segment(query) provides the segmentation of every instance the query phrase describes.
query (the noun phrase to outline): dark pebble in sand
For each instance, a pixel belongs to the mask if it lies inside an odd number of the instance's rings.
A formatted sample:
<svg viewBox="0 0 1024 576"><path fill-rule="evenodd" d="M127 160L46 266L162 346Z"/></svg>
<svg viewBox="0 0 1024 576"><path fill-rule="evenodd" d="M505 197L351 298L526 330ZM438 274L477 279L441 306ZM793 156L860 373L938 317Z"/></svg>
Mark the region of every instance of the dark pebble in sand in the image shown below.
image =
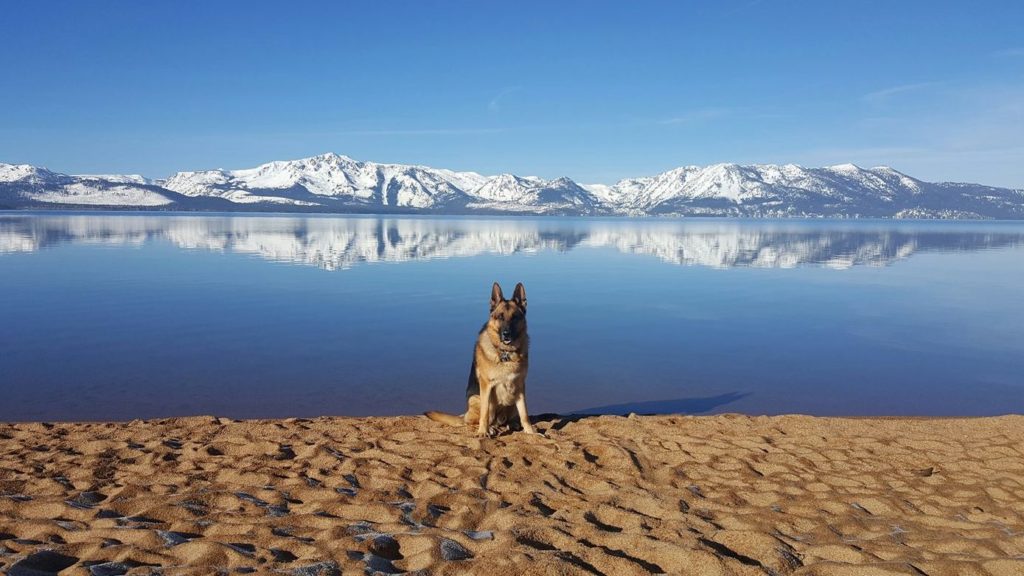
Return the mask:
<svg viewBox="0 0 1024 576"><path fill-rule="evenodd" d="M440 538L440 550L442 558L447 561L455 561L468 559L473 557L473 554L456 541L445 538Z"/></svg>
<svg viewBox="0 0 1024 576"><path fill-rule="evenodd" d="M246 556L254 556L256 551L256 547L252 544L246 543L226 543L225 546L237 552Z"/></svg>
<svg viewBox="0 0 1024 576"><path fill-rule="evenodd" d="M211 446L206 448L206 451L208 455L213 456L220 456L224 455L224 452L214 447Z"/></svg>
<svg viewBox="0 0 1024 576"><path fill-rule="evenodd" d="M357 491L351 488L339 487L335 490L340 494L352 497L354 497L357 495Z"/></svg>
<svg viewBox="0 0 1024 576"><path fill-rule="evenodd" d="M346 552L350 560L362 561L366 563L366 567L365 574L382 575L399 574L403 572L395 567L389 559L379 556L371 552L363 552L356 550Z"/></svg>
<svg viewBox="0 0 1024 576"><path fill-rule="evenodd" d="M415 528L422 528L424 525L419 522L412 516L412 512L415 510L416 506L415 502L408 501L406 502L396 502L392 504L396 505L402 512L400 519L401 521L406 524Z"/></svg>
<svg viewBox="0 0 1024 576"><path fill-rule="evenodd" d="M341 570L335 562L331 561L326 561L302 567L296 568L291 572L293 576L341 576Z"/></svg>
<svg viewBox="0 0 1024 576"><path fill-rule="evenodd" d="M14 539L15 537L13 534L4 532L0 532L0 541Z"/></svg>
<svg viewBox="0 0 1024 576"><path fill-rule="evenodd" d="M367 553L363 558L366 564L367 573L372 574L382 574L386 575L397 574L402 574L401 570L394 566L391 560L372 553Z"/></svg>
<svg viewBox="0 0 1024 576"><path fill-rule="evenodd" d="M283 526L281 527L275 527L271 529L271 533L276 536L283 537L290 537L305 543L310 543L314 542L314 538L307 537L295 536L292 528Z"/></svg>
<svg viewBox="0 0 1024 576"><path fill-rule="evenodd" d="M357 478L354 474L346 474L342 477L354 488L361 488L360 483Z"/></svg>
<svg viewBox="0 0 1024 576"><path fill-rule="evenodd" d="M86 491L81 493L73 499L65 500L67 504L73 507L81 509L91 509L97 504L107 499L107 496L101 493L94 491Z"/></svg>
<svg viewBox="0 0 1024 576"><path fill-rule="evenodd" d="M451 510L450 508L445 506L432 504L428 504L427 509L428 514L436 518L447 512Z"/></svg>
<svg viewBox="0 0 1024 576"><path fill-rule="evenodd" d="M489 540L494 538L494 535L492 531L475 531L467 530L463 532L466 536L474 540Z"/></svg>
<svg viewBox="0 0 1024 576"><path fill-rule="evenodd" d="M84 524L75 521L63 519L58 519L54 521L58 526L65 530L70 531L78 531L84 529Z"/></svg>
<svg viewBox="0 0 1024 576"><path fill-rule="evenodd" d="M165 542L166 546L171 547L179 545L201 537L199 534L179 532L175 531L168 531L158 530L157 533Z"/></svg>
<svg viewBox="0 0 1024 576"><path fill-rule="evenodd" d="M396 560L404 558L400 552L400 544L393 536L382 534L375 537L371 542L369 546L370 552L384 558L391 560Z"/></svg>
<svg viewBox="0 0 1024 576"><path fill-rule="evenodd" d="M236 492L234 495L238 498L264 508L268 507L269 503L259 498L245 492Z"/></svg>
<svg viewBox="0 0 1024 576"><path fill-rule="evenodd" d="M284 563L289 563L293 561L297 560L297 556L291 552L286 550L275 548L269 548L270 551L273 557L273 562Z"/></svg>
<svg viewBox="0 0 1024 576"><path fill-rule="evenodd" d="M253 567L240 567L235 569L236 574L237 573L244 574L248 574L257 572L257 569Z"/></svg>
<svg viewBox="0 0 1024 576"><path fill-rule="evenodd" d="M97 512L95 519L109 519L122 518L123 516L119 513L112 510L102 509Z"/></svg>
<svg viewBox="0 0 1024 576"><path fill-rule="evenodd" d="M196 516L204 516L208 514L209 510L206 504L200 501L192 500L186 500L179 503L180 506Z"/></svg>
<svg viewBox="0 0 1024 576"><path fill-rule="evenodd" d="M293 459L297 456L290 445L280 445L278 454L275 457L276 460L289 460Z"/></svg>
<svg viewBox="0 0 1024 576"><path fill-rule="evenodd" d="M7 573L8 576L54 576L63 570L77 563L79 558L68 556L51 551L42 551L31 555L12 565Z"/></svg>
<svg viewBox="0 0 1024 576"><path fill-rule="evenodd" d="M113 561L88 565L90 576L122 576L132 569L143 564L132 561L122 562L114 562Z"/></svg>
<svg viewBox="0 0 1024 576"><path fill-rule="evenodd" d="M104 538L100 548L105 548L115 546L120 546L124 544L121 541L113 538Z"/></svg>
<svg viewBox="0 0 1024 576"><path fill-rule="evenodd" d="M160 520L144 516L131 516L129 517L118 518L118 525L133 528L146 529L152 526L157 525L164 524L164 522ZM135 527L131 525L135 523Z"/></svg>
<svg viewBox="0 0 1024 576"><path fill-rule="evenodd" d="M347 532L351 534L364 534L369 532L373 532L373 525L365 521L361 521L356 523L352 524L347 527Z"/></svg>
<svg viewBox="0 0 1024 576"><path fill-rule="evenodd" d="M174 450L180 450L183 445L181 441L176 439L171 439L163 441L163 445Z"/></svg>

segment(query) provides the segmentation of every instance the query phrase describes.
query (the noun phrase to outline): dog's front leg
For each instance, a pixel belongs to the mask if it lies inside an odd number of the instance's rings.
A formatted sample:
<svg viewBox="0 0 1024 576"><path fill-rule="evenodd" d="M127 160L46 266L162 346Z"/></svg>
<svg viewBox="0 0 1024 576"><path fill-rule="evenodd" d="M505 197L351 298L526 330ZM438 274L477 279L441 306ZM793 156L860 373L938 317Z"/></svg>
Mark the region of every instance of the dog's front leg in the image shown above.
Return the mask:
<svg viewBox="0 0 1024 576"><path fill-rule="evenodd" d="M493 411L491 395L493 394L493 388L490 386L481 386L480 403L480 415L476 437L486 437L490 436L490 424L493 419L492 411Z"/></svg>
<svg viewBox="0 0 1024 576"><path fill-rule="evenodd" d="M528 418L525 396L525 394L520 394L516 401L516 407L523 430L527 433L532 434L537 434L536 430L533 427Z"/></svg>

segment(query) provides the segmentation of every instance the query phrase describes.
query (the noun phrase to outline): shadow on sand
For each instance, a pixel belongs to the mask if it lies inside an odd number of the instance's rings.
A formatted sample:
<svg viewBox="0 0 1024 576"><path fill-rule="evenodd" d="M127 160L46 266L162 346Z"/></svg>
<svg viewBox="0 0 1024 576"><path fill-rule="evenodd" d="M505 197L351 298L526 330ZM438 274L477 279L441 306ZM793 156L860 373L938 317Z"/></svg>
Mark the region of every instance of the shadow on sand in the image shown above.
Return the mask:
<svg viewBox="0 0 1024 576"><path fill-rule="evenodd" d="M530 419L541 422L557 421L551 428L560 429L570 423L589 417L604 415L627 415L631 413L642 415L695 414L707 412L713 409L736 401L750 395L750 393L731 392L714 396L697 398L687 398L608 405L577 410L567 415L549 413L540 415Z"/></svg>

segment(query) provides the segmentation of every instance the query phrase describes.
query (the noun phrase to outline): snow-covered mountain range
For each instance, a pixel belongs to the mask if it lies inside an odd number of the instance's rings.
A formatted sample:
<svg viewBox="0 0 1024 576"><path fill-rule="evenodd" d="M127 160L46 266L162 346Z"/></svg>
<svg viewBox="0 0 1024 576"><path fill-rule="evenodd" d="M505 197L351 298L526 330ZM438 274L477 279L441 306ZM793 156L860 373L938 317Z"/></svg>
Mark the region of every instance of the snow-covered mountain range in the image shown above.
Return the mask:
<svg viewBox="0 0 1024 576"><path fill-rule="evenodd" d="M33 166L0 163L0 208L94 208L127 209L392 213L413 212L457 214L490 213L584 215L632 215L770 217L963 218L1024 219L1024 190L960 183L936 183L921 181L888 167L863 168L850 164L811 169L795 165L738 165L684 166L654 176L625 179L611 185L581 185L566 177L549 180L505 174L492 176L420 166L366 162L331 153L298 160L271 162L251 169L180 172L160 181L136 175L68 175Z"/></svg>
<svg viewBox="0 0 1024 576"><path fill-rule="evenodd" d="M184 249L249 254L266 260L313 266L328 270L347 269L364 263L395 262L470 257L482 254L508 254L581 249L613 249L623 253L653 256L664 262L683 266L785 268L812 265L837 269L886 265L925 251L971 251L1024 245L1024 235L1019 229L967 224L954 233L938 224L874 225L761 223L730 221L702 221L615 222L591 220L570 223L528 219L476 220L472 219L374 218L312 218L299 215L244 218L140 215L130 216L63 214L37 217L0 216L0 253L31 252L68 243L111 244L141 244L147 242L167 242Z"/></svg>

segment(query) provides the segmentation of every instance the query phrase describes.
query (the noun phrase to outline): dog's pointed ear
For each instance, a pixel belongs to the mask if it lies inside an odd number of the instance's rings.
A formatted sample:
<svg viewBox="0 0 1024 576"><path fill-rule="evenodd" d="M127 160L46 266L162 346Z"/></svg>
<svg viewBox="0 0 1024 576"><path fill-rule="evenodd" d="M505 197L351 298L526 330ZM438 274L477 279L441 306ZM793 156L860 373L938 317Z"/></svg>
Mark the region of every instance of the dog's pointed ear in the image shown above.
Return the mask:
<svg viewBox="0 0 1024 576"><path fill-rule="evenodd" d="M490 310L493 311L499 303L504 300L503 292L500 286L497 282L494 282L492 287L490 303Z"/></svg>
<svg viewBox="0 0 1024 576"><path fill-rule="evenodd" d="M512 300L518 304L521 308L525 310L527 306L527 302L525 289L524 285L520 282L515 287Z"/></svg>

